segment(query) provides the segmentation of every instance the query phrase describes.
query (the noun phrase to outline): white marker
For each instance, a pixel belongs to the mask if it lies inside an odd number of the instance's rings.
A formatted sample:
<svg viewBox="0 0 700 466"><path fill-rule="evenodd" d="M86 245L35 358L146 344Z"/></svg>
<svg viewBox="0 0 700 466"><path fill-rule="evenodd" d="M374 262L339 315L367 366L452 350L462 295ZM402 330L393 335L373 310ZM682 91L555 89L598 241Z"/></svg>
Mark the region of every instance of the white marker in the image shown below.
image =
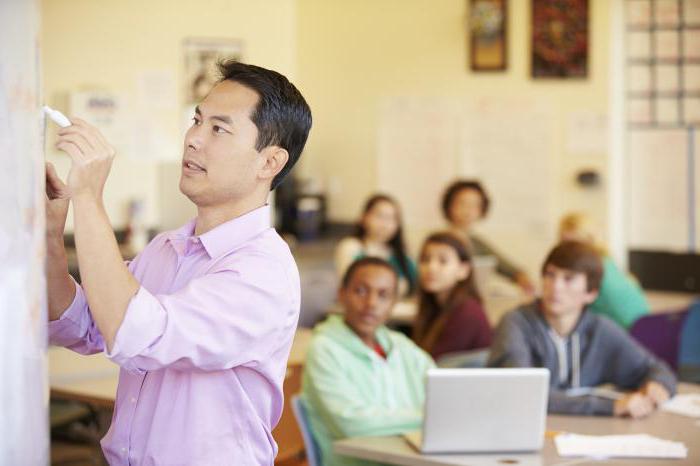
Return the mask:
<svg viewBox="0 0 700 466"><path fill-rule="evenodd" d="M59 111L52 109L48 106L44 105L43 108L44 113L53 121L58 125L63 128L67 127L72 125L71 121L64 115Z"/></svg>

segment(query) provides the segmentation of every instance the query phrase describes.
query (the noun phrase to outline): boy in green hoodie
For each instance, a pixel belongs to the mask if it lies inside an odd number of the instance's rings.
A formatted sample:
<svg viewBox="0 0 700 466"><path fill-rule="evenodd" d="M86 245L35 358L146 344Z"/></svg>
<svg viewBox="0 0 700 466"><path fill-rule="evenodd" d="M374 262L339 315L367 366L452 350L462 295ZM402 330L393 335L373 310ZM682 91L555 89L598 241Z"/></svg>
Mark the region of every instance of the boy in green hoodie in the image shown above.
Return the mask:
<svg viewBox="0 0 700 466"><path fill-rule="evenodd" d="M382 259L366 257L354 262L345 273L338 296L345 311L343 316L333 315L316 327L307 355L302 386L302 400L305 405L312 433L319 448L321 463L325 466L344 466L369 463L334 454L332 446L334 441L347 437L393 435L419 429L421 425L424 397L425 373L435 365L430 356L402 334L387 329L385 325L397 296L398 277L390 264Z"/></svg>

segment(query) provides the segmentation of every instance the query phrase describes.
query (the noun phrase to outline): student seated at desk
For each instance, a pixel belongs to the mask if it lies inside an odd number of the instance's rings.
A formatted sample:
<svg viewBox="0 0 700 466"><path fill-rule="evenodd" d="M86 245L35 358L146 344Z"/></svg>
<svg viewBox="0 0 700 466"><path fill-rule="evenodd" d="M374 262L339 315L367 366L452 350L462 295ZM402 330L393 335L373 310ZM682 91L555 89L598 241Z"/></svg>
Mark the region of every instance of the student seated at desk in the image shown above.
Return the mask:
<svg viewBox="0 0 700 466"><path fill-rule="evenodd" d="M542 299L515 310L504 316L496 331L488 364L493 367L547 367L550 371L549 413L630 416L636 418L648 415L675 392L676 379L667 365L652 355L632 339L623 329L607 318L588 311L588 307L597 297L603 270L601 260L596 250L588 244L570 241L561 243L550 252L542 267L543 290ZM587 388L609 383L630 392L615 400L610 397L596 396L595 392L587 393Z"/></svg>
<svg viewBox="0 0 700 466"><path fill-rule="evenodd" d="M527 274L511 262L481 238L473 233L473 225L486 216L489 210L490 199L485 189L479 181L471 180L457 180L447 187L442 198L442 209L444 217L448 221L450 230L456 235L464 240L471 255L476 256L493 256L497 262L496 271L519 286L527 293L533 293L534 288Z"/></svg>
<svg viewBox="0 0 700 466"><path fill-rule="evenodd" d="M603 260L603 275L598 296L589 308L592 312L606 316L628 330L638 318L649 313L649 305L643 292L639 285L619 269L603 247L597 245L590 218L582 213L571 213L566 215L560 220L559 233L560 240L566 240L581 241L596 246Z"/></svg>
<svg viewBox="0 0 700 466"><path fill-rule="evenodd" d="M419 263L419 304L417 316L413 331L413 340L436 359L445 354L487 348L492 342L491 328L481 303L481 299L474 283L471 258L462 240L450 233L435 233L427 238L422 248Z"/></svg>
<svg viewBox="0 0 700 466"><path fill-rule="evenodd" d="M403 236L403 232L400 209L398 203L391 197L381 194L376 194L369 198L365 205L354 236L345 238L339 242L335 254L335 266L338 277L342 277L351 263L360 258L368 256L381 258L387 260L396 271L399 277L399 292L402 297L413 293L416 283L417 273L415 264L406 252Z"/></svg>
<svg viewBox="0 0 700 466"><path fill-rule="evenodd" d="M384 326L396 299L397 287L397 275L391 264L382 259L366 257L358 260L351 265L344 276L338 298L345 309L344 316L332 315L316 327L307 353L302 386L302 399L306 408L311 430L320 450L321 464L326 466L359 464L358 462L333 453L332 441L355 436L373 436L398 434L421 428L424 397L424 378L428 369L434 367L432 359L405 336Z"/></svg>

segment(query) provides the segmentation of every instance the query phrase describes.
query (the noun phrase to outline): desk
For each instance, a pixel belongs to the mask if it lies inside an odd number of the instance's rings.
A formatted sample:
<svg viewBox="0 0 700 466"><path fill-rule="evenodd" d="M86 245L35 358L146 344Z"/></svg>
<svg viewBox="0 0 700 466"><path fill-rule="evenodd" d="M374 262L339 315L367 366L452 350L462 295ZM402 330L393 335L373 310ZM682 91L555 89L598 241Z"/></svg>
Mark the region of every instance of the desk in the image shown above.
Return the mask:
<svg viewBox="0 0 700 466"><path fill-rule="evenodd" d="M503 290L503 284L499 292L484 296L484 308L490 323L494 327L498 324L503 315L521 305L529 303L533 298L513 289L509 290ZM670 292L648 290L644 292L649 303L652 314L674 312L687 307L700 296L688 293ZM404 300L396 303L391 313L390 323L403 324L413 324L417 313L417 302L413 300ZM333 310L342 314L342 308L338 307Z"/></svg>
<svg viewBox="0 0 700 466"><path fill-rule="evenodd" d="M650 306L651 313L659 313L674 312L687 307L695 300L700 298L698 294L675 292L658 291L650 290L645 290L645 294Z"/></svg>
<svg viewBox="0 0 700 466"><path fill-rule="evenodd" d="M60 398L77 400L104 407L112 407L116 396L119 372L119 367L108 359L103 353L85 356L61 347L50 347L48 351L49 369L49 382L52 395ZM289 365L301 365L305 359L307 349L311 339L311 330L300 328L295 335L289 358Z"/></svg>
<svg viewBox="0 0 700 466"><path fill-rule="evenodd" d="M112 408L115 399L119 373L119 366L113 363L102 353L86 356L82 355L61 347L50 347L48 351L49 371L49 382L52 397L75 400L107 408Z"/></svg>
<svg viewBox="0 0 700 466"><path fill-rule="evenodd" d="M675 466L700 465L700 425L697 424L700 420L669 413L658 411L645 420L634 420L609 417L569 416L552 415L547 417L547 431L566 431L582 434L600 435L646 433L670 440L684 442L688 450L688 456L685 460L613 459L604 461L582 458L563 458L558 455L552 438L546 438L542 452L527 454L422 455L409 446L401 436L379 437L360 437L345 439L334 443L334 448L337 453L352 457L398 465L413 466L502 466L506 464L516 464L520 466L536 466L593 465L658 466L671 464ZM679 389L681 393L700 393L700 385L680 384Z"/></svg>

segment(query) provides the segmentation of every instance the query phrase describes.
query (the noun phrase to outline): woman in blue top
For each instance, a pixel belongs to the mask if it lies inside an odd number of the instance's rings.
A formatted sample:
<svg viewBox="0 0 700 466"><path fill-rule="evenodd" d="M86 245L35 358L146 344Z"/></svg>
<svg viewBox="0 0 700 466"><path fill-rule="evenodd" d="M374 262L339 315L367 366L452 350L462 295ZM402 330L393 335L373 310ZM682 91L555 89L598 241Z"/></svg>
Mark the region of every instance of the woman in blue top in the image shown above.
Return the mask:
<svg viewBox="0 0 700 466"><path fill-rule="evenodd" d="M355 234L340 241L335 251L335 265L338 276L342 277L351 263L360 258L368 256L381 258L386 260L394 267L400 278L399 288L401 296L406 296L412 294L415 288L417 273L416 265L407 254L403 237L401 214L398 203L392 197L382 194L375 194L366 201L361 218L358 223Z"/></svg>

